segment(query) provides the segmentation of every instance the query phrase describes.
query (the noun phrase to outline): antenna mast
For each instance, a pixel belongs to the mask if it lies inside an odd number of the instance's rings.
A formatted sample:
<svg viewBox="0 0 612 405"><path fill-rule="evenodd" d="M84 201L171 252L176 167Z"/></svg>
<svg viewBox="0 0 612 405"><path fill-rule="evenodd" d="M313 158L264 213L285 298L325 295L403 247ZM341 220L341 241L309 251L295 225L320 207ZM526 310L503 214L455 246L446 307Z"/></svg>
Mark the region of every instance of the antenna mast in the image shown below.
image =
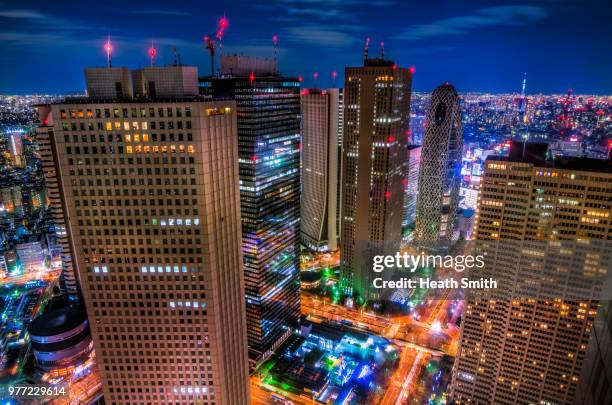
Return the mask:
<svg viewBox="0 0 612 405"><path fill-rule="evenodd" d="M364 62L368 59L368 55L369 49L370 38L368 37L367 37L365 42L364 49Z"/></svg>
<svg viewBox="0 0 612 405"><path fill-rule="evenodd" d="M274 61L275 67L274 65L275 73L278 73L278 46L277 48L278 36L274 34L272 38L274 50Z"/></svg>
<svg viewBox="0 0 612 405"><path fill-rule="evenodd" d="M107 65L109 68L112 67L112 62L111 58L112 50L113 49L112 46L110 34L108 34L107 41L105 44L105 48L107 55Z"/></svg>
<svg viewBox="0 0 612 405"><path fill-rule="evenodd" d="M148 51L148 53L150 60L150 66L154 66L155 58L157 55L157 50L155 49L153 41L151 41L151 46Z"/></svg>

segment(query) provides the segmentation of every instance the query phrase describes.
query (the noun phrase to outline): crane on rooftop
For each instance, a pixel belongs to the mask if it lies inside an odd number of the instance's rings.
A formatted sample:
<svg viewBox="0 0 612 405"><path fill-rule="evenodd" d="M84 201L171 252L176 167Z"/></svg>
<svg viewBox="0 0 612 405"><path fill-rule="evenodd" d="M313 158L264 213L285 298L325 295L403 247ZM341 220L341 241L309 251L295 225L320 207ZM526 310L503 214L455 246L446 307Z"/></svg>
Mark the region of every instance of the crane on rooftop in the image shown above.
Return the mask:
<svg viewBox="0 0 612 405"><path fill-rule="evenodd" d="M222 49L222 41L225 31L228 27L229 23L228 19L224 16L218 19L217 25L217 29L215 34L211 36L205 34L204 40L206 49L208 49L210 54L211 64L211 75L214 75L215 65L214 61L216 49L218 47L221 53Z"/></svg>

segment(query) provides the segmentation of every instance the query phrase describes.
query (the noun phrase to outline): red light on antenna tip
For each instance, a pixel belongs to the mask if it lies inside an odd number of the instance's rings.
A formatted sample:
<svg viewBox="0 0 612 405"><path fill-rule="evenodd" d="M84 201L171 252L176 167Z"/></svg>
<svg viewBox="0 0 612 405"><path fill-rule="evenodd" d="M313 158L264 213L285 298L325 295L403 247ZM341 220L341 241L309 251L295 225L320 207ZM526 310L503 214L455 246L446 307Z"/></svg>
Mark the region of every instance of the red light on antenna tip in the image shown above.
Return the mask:
<svg viewBox="0 0 612 405"><path fill-rule="evenodd" d="M151 47L148 52L149 56L152 58L156 56L157 52L155 48L153 47Z"/></svg>
<svg viewBox="0 0 612 405"><path fill-rule="evenodd" d="M415 66L411 66L409 69L410 73L413 74L417 71L416 70Z"/></svg>
<svg viewBox="0 0 612 405"><path fill-rule="evenodd" d="M273 43L276 47L278 39L277 35L273 35L272 39L273 41Z"/></svg>
<svg viewBox="0 0 612 405"><path fill-rule="evenodd" d="M332 78L335 80L337 76L337 72L335 71L333 71L332 74Z"/></svg>
<svg viewBox="0 0 612 405"><path fill-rule="evenodd" d="M300 74L298 77L298 82L303 82L303 78Z"/></svg>
<svg viewBox="0 0 612 405"><path fill-rule="evenodd" d="M226 17L222 17L219 21L219 28L223 30L227 28L229 23L227 18Z"/></svg>
<svg viewBox="0 0 612 405"><path fill-rule="evenodd" d="M318 77L318 72L314 72L313 76L316 81Z"/></svg>

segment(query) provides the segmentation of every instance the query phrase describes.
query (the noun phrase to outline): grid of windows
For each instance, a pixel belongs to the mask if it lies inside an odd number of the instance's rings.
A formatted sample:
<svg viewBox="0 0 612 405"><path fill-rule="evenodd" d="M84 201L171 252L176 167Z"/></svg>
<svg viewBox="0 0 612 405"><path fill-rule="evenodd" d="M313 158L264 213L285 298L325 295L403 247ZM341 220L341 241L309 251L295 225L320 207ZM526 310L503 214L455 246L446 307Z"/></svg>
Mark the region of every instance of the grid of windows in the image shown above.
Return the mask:
<svg viewBox="0 0 612 405"><path fill-rule="evenodd" d="M96 353L104 383L105 399L108 403L175 403L196 402L209 404L246 403L248 371L239 221L237 152L233 103L184 102L95 104L91 102L75 103L68 102L52 106L55 128L53 139L56 164L59 168L68 227L83 294L90 320Z"/></svg>
<svg viewBox="0 0 612 405"><path fill-rule="evenodd" d="M298 80L272 76L261 76L252 80L248 77L230 77L201 79L200 86L201 92L216 99L234 99L236 103L240 180L240 200L241 210L249 353L252 364L266 357L290 335L300 315L299 271L300 205L300 101L299 84Z"/></svg>
<svg viewBox="0 0 612 405"><path fill-rule="evenodd" d="M409 126L411 87L411 74L409 69L399 68L391 61L379 60L366 60L366 67L346 68L345 74L343 152L342 166L341 257L342 285L345 293L366 299L376 299L377 292L372 287L370 261L367 257L375 251L398 250L401 237L404 197L404 175L407 158L407 133Z"/></svg>

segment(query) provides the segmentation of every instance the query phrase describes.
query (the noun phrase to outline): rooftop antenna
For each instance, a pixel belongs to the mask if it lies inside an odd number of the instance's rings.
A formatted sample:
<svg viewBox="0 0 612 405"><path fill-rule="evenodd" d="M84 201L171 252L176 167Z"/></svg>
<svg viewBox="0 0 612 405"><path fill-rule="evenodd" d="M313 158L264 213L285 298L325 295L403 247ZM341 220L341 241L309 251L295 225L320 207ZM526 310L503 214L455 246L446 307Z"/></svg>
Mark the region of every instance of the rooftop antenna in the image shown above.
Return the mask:
<svg viewBox="0 0 612 405"><path fill-rule="evenodd" d="M150 66L154 66L155 60L156 55L157 57L157 51L154 45L153 41L151 41L151 46L148 51L148 53L150 60Z"/></svg>
<svg viewBox="0 0 612 405"><path fill-rule="evenodd" d="M337 73L334 69L331 74L333 82L335 83L337 77Z"/></svg>
<svg viewBox="0 0 612 405"><path fill-rule="evenodd" d="M211 61L211 75L214 75L214 70L215 62L214 64L215 51L218 43L219 50L222 56L222 42L223 36L225 31L229 25L229 22L225 15L219 19L217 23L217 30L214 36L204 35L205 48L209 50Z"/></svg>
<svg viewBox="0 0 612 405"><path fill-rule="evenodd" d="M109 68L112 67L112 63L111 56L113 48L112 47L111 38L109 33L104 47L107 54L107 65Z"/></svg>
<svg viewBox="0 0 612 405"><path fill-rule="evenodd" d="M371 38L367 37L365 42L364 49L364 61L368 59L368 55L370 39Z"/></svg>
<svg viewBox="0 0 612 405"><path fill-rule="evenodd" d="M381 49L381 58L383 61L385 57L384 48L384 42L381 41L380 45Z"/></svg>
<svg viewBox="0 0 612 405"><path fill-rule="evenodd" d="M173 48L173 66L178 66L178 57L176 47L175 45Z"/></svg>
<svg viewBox="0 0 612 405"><path fill-rule="evenodd" d="M274 50L274 62L275 66L274 68L276 73L278 69L278 49L277 45L278 41L278 36L274 34L272 38Z"/></svg>

